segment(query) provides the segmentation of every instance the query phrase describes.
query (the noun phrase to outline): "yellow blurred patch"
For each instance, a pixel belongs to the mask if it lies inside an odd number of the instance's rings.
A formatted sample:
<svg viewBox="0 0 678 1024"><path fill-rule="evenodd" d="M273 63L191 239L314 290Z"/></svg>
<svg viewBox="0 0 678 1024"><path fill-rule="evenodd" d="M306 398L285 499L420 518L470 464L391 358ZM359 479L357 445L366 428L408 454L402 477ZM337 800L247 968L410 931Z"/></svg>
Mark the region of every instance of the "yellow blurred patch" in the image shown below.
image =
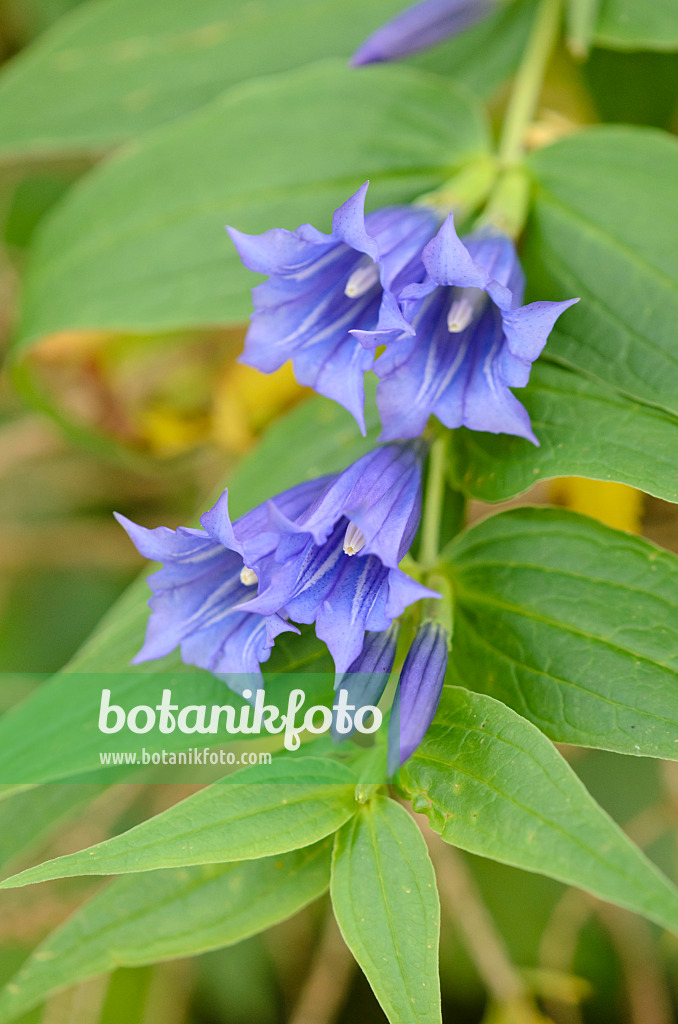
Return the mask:
<svg viewBox="0 0 678 1024"><path fill-rule="evenodd" d="M634 533L640 533L643 508L643 496L639 491L626 485L605 481L599 481L576 477L556 479L551 485L551 501L596 519L612 527Z"/></svg>
<svg viewBox="0 0 678 1024"><path fill-rule="evenodd" d="M33 351L39 358L51 362L68 361L85 358L100 350L114 335L109 332L101 331L74 330L57 332L43 337L35 346Z"/></svg>
<svg viewBox="0 0 678 1024"><path fill-rule="evenodd" d="M253 368L237 363L232 363L227 366L215 389L212 410L212 439L221 447L229 451L240 453L248 449L264 426L273 418L310 393L296 382L290 363L272 374L263 374Z"/></svg>
<svg viewBox="0 0 678 1024"><path fill-rule="evenodd" d="M155 454L168 457L181 454L193 448L205 439L209 425L206 417L194 416L182 416L170 408L155 407L143 410L139 415L138 426L148 446Z"/></svg>

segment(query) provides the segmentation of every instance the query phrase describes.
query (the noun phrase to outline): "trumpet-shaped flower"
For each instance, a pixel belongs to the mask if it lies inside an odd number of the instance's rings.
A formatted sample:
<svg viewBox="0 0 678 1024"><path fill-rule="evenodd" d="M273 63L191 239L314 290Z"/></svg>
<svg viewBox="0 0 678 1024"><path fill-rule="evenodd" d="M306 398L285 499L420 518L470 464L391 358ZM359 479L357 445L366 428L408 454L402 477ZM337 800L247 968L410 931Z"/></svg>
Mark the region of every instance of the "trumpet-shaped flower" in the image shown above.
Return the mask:
<svg viewBox="0 0 678 1024"><path fill-rule="evenodd" d="M176 531L163 527L147 529L116 513L116 517L143 557L162 563L162 568L148 579L153 595L148 602L151 610L143 646L132 662L137 664L163 657L179 646L183 661L220 675L260 674L259 664L268 660L276 636L285 631L299 632L294 626L278 614L263 616L244 611L241 606L252 596L252 577L243 560L242 545L233 537L227 545L207 529L179 527ZM293 516L306 506L325 482L320 480L291 489L276 499L281 510ZM263 517L255 510L240 521L242 534L258 539L260 554L272 551L276 538L258 533ZM238 690L248 683L229 678L229 685Z"/></svg>
<svg viewBox="0 0 678 1024"><path fill-rule="evenodd" d="M435 45L446 38L459 34L488 15L494 6L491 0L424 0L410 6L376 30L361 46L350 61L353 67L370 63L397 60Z"/></svg>
<svg viewBox="0 0 678 1024"><path fill-rule="evenodd" d="M118 516L140 553L164 564L149 580L153 594L146 640L134 662L161 657L180 645L183 660L218 674L259 672L259 663L266 661L278 633L297 630L290 622L315 623L317 635L327 643L339 673L346 672L362 651L365 631L382 632L416 599L436 595L398 569L398 563L411 544L420 519L422 450L419 444L392 444L368 453L339 474L298 485L232 522L229 515L227 491L201 519L202 529L146 529ZM238 681L228 681L239 690Z"/></svg>
<svg viewBox="0 0 678 1024"><path fill-rule="evenodd" d="M395 335L390 331L360 332L361 343L373 347L387 342L387 348L374 366L380 381L376 395L386 439L419 437L432 413L446 426L522 436L538 445L526 410L509 388L527 385L533 360L540 354L559 315L578 299L557 302L539 301L523 306L524 275L512 241L503 235L478 232L460 241L450 214L433 240L423 249L422 260L426 270L425 280L404 285L399 295L402 311L413 330Z"/></svg>
<svg viewBox="0 0 678 1024"><path fill-rule="evenodd" d="M283 611L294 623L315 623L317 636L326 643L334 659L337 672L346 672L362 650L365 631L382 632L412 603L426 596L439 596L405 574L397 565L411 544L420 519L422 448L417 444L395 444L371 451L334 478L308 508L295 518L287 515L278 505L271 504L269 529L279 532L274 557L253 558L247 543L243 544L245 560L256 572L259 582L258 595L243 607L266 616Z"/></svg>
<svg viewBox="0 0 678 1024"><path fill-rule="evenodd" d="M326 235L307 223L292 231L276 228L259 235L247 235L229 227L229 233L246 267L269 277L253 289L254 312L240 360L266 373L274 371L291 358L298 382L334 400L349 410L364 433L364 373L373 367L373 353L362 346L350 332L355 329L406 328L393 294L412 274L412 265L419 265L421 250L437 229L434 213L417 206L389 206L364 215L367 182L334 213L331 233Z"/></svg>

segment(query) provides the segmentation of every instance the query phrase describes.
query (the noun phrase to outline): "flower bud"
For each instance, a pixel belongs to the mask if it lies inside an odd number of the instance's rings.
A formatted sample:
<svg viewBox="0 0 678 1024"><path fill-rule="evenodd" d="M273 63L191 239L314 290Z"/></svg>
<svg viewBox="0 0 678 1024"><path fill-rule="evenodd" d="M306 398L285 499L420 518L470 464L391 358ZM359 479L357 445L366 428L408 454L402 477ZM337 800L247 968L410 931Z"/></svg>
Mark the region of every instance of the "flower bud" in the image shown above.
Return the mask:
<svg viewBox="0 0 678 1024"><path fill-rule="evenodd" d="M369 705L376 706L381 698L392 670L395 657L398 632L398 625L395 621L388 630L380 632L366 632L362 652L354 661L346 673L338 677L335 685L338 695L342 689L346 691L346 705L355 709ZM347 738L355 731L355 727L344 729L335 712L331 728L332 737L336 740Z"/></svg>
<svg viewBox="0 0 678 1024"><path fill-rule="evenodd" d="M380 27L363 43L350 62L354 67L371 63L397 60L435 45L447 38L452 37L464 31L490 14L494 5L491 0L422 0L405 9Z"/></svg>
<svg viewBox="0 0 678 1024"><path fill-rule="evenodd" d="M402 669L391 714L388 743L388 768L390 776L412 755L424 737L436 713L446 672L449 648L449 634L441 624L434 620L427 620L420 628L409 651Z"/></svg>

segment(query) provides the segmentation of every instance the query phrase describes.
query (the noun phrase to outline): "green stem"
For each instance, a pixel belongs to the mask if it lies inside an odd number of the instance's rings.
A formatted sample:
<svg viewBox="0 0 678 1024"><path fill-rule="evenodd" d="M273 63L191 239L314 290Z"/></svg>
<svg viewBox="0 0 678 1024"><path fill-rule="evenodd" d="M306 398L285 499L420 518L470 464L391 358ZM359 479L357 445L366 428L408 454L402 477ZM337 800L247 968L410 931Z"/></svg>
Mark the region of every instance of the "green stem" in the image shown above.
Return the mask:
<svg viewBox="0 0 678 1024"><path fill-rule="evenodd" d="M435 565L438 559L440 531L445 490L445 474L447 439L447 432L436 438L432 445L429 462L429 468L423 515L420 554L420 562L424 568L429 569Z"/></svg>
<svg viewBox="0 0 678 1024"><path fill-rule="evenodd" d="M542 87L545 71L558 35L561 15L561 0L541 0L522 62L516 77L506 113L499 148L499 160L504 167L520 162L524 152L524 137L526 129L534 117Z"/></svg>

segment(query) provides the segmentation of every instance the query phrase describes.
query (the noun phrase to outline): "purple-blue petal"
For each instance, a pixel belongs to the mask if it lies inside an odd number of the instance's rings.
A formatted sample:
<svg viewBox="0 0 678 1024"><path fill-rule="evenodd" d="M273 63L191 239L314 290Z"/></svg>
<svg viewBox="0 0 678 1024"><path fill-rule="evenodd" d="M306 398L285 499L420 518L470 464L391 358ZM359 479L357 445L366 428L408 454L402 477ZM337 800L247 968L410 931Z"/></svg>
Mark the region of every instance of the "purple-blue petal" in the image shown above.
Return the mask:
<svg viewBox="0 0 678 1024"><path fill-rule="evenodd" d="M270 374L291 359L297 381L342 405L351 412L364 434L364 374L373 367L373 352L352 333L378 329L409 330L393 292L425 275L420 252L436 229L436 215L421 207L401 206L383 208L364 216L366 183L334 212L332 233L326 235L305 224L293 232L277 228L255 237L228 229L239 254L249 268L268 275L268 279L252 289L254 311L240 361Z"/></svg>
<svg viewBox="0 0 678 1024"><path fill-rule="evenodd" d="M335 685L338 698L342 690L346 692L346 703L356 709L368 706L376 706L384 691L394 664L399 626L395 622L389 629L381 632L366 632L361 653L342 676L338 676ZM349 737L354 730L340 732L337 728L337 716L335 716L331 729L333 738L340 740Z"/></svg>
<svg viewBox="0 0 678 1024"><path fill-rule="evenodd" d="M225 490L212 508L203 514L200 519L201 524L212 540L241 553L247 566L254 568L260 559L271 553L279 539L279 531L270 528L270 502L262 503L232 522L228 510L228 490ZM326 488L334 477L328 476L306 481L283 492L272 499L275 508L285 517L294 519L307 509Z"/></svg>
<svg viewBox="0 0 678 1024"><path fill-rule="evenodd" d="M379 258L379 248L375 239L366 229L366 222L364 209L366 194L370 182L365 182L351 197L334 212L332 224L333 229L332 233L334 238L343 242L356 251L366 254L376 263Z"/></svg>
<svg viewBox="0 0 678 1024"><path fill-rule="evenodd" d="M152 592L149 602L151 614L148 620L144 644L131 663L136 664L163 657L179 646L184 662L216 673L260 673L258 663L268 659L274 637L281 631L297 631L293 625L275 614L267 619L242 611L239 606L250 597L250 588L241 582L242 556L237 550L230 549L203 530L180 527L175 531L163 527L148 530L117 514L117 518L142 555L162 562L162 567L147 579ZM220 527L224 536L231 537L224 523L224 513L229 526L227 511L222 506Z"/></svg>
<svg viewBox="0 0 678 1024"><path fill-rule="evenodd" d="M226 229L244 265L254 272L265 274L279 273L282 267L292 269L305 267L332 243L332 236L323 233L306 223L293 231L276 227L258 235L249 235L229 226Z"/></svg>
<svg viewBox="0 0 678 1024"><path fill-rule="evenodd" d="M390 775L412 755L423 739L435 715L440 699L447 666L449 637L447 631L437 622L428 619L420 628L409 651L402 669L389 723L389 739L388 766Z"/></svg>
<svg viewBox="0 0 678 1024"><path fill-rule="evenodd" d="M487 308L480 320L458 334L449 334L445 317L450 300L449 289L441 289L431 297L417 322L418 343L412 345L408 338L409 352L407 359L392 369L378 361L376 367L380 380L377 392L377 401L383 426L383 439L418 436L424 428L430 414L435 414L442 423L452 429L463 425L475 430L516 434L538 443L531 429L528 414L509 389L503 370L505 364L501 314L494 308Z"/></svg>
<svg viewBox="0 0 678 1024"><path fill-rule="evenodd" d="M438 225L438 218L433 211L422 206L406 206L402 205L382 208L368 214L365 219L366 227L378 243L378 257L381 283L386 292L399 293L406 285L422 280L426 274L422 258L423 249L435 235Z"/></svg>
<svg viewBox="0 0 678 1024"><path fill-rule="evenodd" d="M351 65L356 66L370 63L396 60L432 46L449 37L460 33L488 15L492 8L491 0L424 0L411 6L383 25L365 41L351 59Z"/></svg>
<svg viewBox="0 0 678 1024"><path fill-rule="evenodd" d="M557 303L539 302L520 308L525 278L512 240L484 229L460 241L451 214L422 254L428 276L424 281L404 287L399 298L404 314L414 328L414 336L405 332L386 338L386 349L374 366L380 381L376 396L383 427L382 440L419 437L432 413L448 428L464 426L474 430L519 435L538 445L526 410L509 389L527 385L532 361L539 355L558 316L575 300ZM463 301L474 312L461 330L450 330L447 321L452 305ZM365 344L379 342L378 332L360 340Z"/></svg>
<svg viewBox="0 0 678 1024"><path fill-rule="evenodd" d="M512 307L521 304L525 288L525 276L513 241L509 237L483 229L464 238L464 244L473 260L486 271L489 280L507 290L510 296L508 303Z"/></svg>
<svg viewBox="0 0 678 1024"><path fill-rule="evenodd" d="M565 310L579 301L576 298L559 302L539 301L502 313L503 329L508 349L517 358L531 362L537 358L543 349L556 321Z"/></svg>
<svg viewBox="0 0 678 1024"><path fill-rule="evenodd" d="M421 503L421 474L424 449L420 445L402 444L384 446L366 454L337 476L309 508L298 517L294 525L296 530L309 532L318 544L324 541L342 516L347 518L362 531L365 541L363 555L376 554L385 565L396 567L411 544L419 522Z"/></svg>
<svg viewBox="0 0 678 1024"><path fill-rule="evenodd" d="M449 214L435 236L426 246L423 251L422 260L429 276L437 285L454 285L462 287L472 287L485 288L490 278L488 271L482 264L474 260L470 252L457 235L453 214ZM406 294L414 298L419 296L411 287Z"/></svg>
<svg viewBox="0 0 678 1024"><path fill-rule="evenodd" d="M217 675L239 676L244 674L261 679L260 664L269 659L275 637L283 632L299 632L295 626L278 616L264 617L240 611L236 608L225 611L223 617L208 627L187 637L181 644L182 659L187 663L201 667ZM241 686L237 679L227 678L228 685L239 692L247 685L247 680Z"/></svg>

